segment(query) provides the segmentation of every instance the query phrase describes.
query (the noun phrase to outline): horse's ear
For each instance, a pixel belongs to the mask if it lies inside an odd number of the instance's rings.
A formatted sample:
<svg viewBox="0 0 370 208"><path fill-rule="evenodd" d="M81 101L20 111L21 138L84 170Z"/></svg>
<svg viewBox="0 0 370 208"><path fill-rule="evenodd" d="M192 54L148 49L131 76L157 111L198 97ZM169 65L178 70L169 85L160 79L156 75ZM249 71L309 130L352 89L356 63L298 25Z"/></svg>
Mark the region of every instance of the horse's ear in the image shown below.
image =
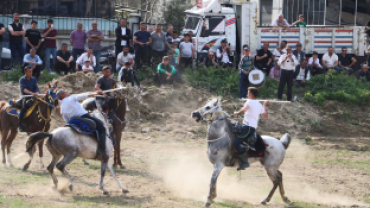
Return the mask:
<svg viewBox="0 0 370 208"><path fill-rule="evenodd" d="M218 99L216 99L216 103L215 101L214 106L217 106L218 102Z"/></svg>

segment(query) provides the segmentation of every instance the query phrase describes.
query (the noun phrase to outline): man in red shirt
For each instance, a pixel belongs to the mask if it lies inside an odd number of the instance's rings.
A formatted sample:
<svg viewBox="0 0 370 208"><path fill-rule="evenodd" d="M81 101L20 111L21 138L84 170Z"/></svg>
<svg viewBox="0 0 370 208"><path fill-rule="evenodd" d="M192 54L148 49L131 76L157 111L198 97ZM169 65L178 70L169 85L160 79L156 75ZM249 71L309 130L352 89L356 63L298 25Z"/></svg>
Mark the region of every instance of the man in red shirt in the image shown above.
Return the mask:
<svg viewBox="0 0 370 208"><path fill-rule="evenodd" d="M58 37L57 30L54 29L53 24L53 20L51 19L47 20L48 28L44 29L43 32L44 37L45 57L45 62L46 68L49 73L51 72L50 63L50 55L52 55L54 65L56 62L56 50L57 52L56 40Z"/></svg>

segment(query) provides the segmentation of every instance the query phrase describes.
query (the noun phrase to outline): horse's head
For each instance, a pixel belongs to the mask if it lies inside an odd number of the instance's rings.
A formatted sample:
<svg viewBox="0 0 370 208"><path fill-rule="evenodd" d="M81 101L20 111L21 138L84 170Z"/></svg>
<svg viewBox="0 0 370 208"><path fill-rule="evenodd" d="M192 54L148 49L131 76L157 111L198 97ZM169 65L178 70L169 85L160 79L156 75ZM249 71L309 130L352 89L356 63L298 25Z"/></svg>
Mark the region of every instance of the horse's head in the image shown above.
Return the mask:
<svg viewBox="0 0 370 208"><path fill-rule="evenodd" d="M58 106L58 101L56 93L57 93L57 80L54 84L48 83L49 89L46 93L46 96L45 94L44 100L49 103L54 107Z"/></svg>
<svg viewBox="0 0 370 208"><path fill-rule="evenodd" d="M192 111L191 117L197 121L195 122L199 122L200 120L207 121L211 121L213 116L221 111L222 111L219 100L217 99L213 99L204 106L201 108L193 112Z"/></svg>

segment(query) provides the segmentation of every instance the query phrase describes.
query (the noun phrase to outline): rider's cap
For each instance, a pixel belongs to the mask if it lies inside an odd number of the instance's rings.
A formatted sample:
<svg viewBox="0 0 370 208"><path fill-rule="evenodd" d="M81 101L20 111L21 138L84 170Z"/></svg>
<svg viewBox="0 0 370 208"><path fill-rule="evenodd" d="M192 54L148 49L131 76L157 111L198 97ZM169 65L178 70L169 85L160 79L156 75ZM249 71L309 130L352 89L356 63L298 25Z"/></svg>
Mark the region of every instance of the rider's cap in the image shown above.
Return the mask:
<svg viewBox="0 0 370 208"><path fill-rule="evenodd" d="M59 89L56 94L58 99L60 100L61 99L61 95L65 92L63 89Z"/></svg>

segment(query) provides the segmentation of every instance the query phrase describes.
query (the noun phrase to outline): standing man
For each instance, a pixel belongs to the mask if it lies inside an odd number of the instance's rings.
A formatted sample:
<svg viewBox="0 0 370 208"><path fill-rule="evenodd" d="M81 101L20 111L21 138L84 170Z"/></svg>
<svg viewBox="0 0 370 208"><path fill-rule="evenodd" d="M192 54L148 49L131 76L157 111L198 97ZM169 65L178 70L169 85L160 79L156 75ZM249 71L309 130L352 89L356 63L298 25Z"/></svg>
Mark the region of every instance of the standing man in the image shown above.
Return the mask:
<svg viewBox="0 0 370 208"><path fill-rule="evenodd" d="M37 51L37 54L39 54L38 52L39 52L38 50L41 44L41 34L37 29L38 22L34 20L32 20L31 23L31 29L26 30L25 36L26 46L26 50L27 52L31 50L29 49L35 48Z"/></svg>
<svg viewBox="0 0 370 208"><path fill-rule="evenodd" d="M14 13L13 15L13 19L14 21L8 25L9 34L9 38L11 54L13 58L14 61L16 56L18 52L19 58L21 64L24 54L25 54L23 46L23 35L25 35L25 31L24 27L19 21L19 15L18 13Z"/></svg>
<svg viewBox="0 0 370 208"><path fill-rule="evenodd" d="M233 143L238 155L239 161L239 167L236 169L239 171L249 167L248 158L246 149L242 147L242 144L249 136L254 134L258 126L258 123L261 115L262 118L266 120L268 119L268 113L267 108L269 101L264 102L263 106L256 100L258 95L258 89L254 87L248 87L248 100L240 110L234 113L234 115L239 115L244 114L242 129L241 134L237 135ZM245 141L252 146L255 145L249 141Z"/></svg>
<svg viewBox="0 0 370 208"><path fill-rule="evenodd" d="M347 53L347 47L342 47L342 53L338 57L339 62L338 63L339 67L336 68L337 72L339 73L343 71L346 71L350 73L348 74L352 74L353 72L353 67L356 63L357 62L355 58L348 54Z"/></svg>
<svg viewBox="0 0 370 208"><path fill-rule="evenodd" d="M231 68L233 63L232 62L232 57L234 54L231 49L230 45L231 44L227 45L227 40L225 39L224 38L221 42L221 47L217 49L217 57L219 61L219 66L223 66L223 68L229 67Z"/></svg>
<svg viewBox="0 0 370 208"><path fill-rule="evenodd" d="M292 48L288 45L286 48L287 53L282 55L277 63L282 66L281 67L281 74L278 91L278 95L277 97L280 101L282 98L283 90L284 90L286 83L287 85L287 100L291 102L292 96L292 91L294 75L295 66L299 63L298 62L296 58L292 53Z"/></svg>
<svg viewBox="0 0 370 208"><path fill-rule="evenodd" d="M42 71L41 67L43 62L42 61L38 55L36 55L36 49L32 48L31 50L30 48L29 54L27 54L25 55L23 60L24 64L24 66L30 66L32 70L33 71L32 76L35 76L36 80L38 80L40 75L41 69Z"/></svg>
<svg viewBox="0 0 370 208"><path fill-rule="evenodd" d="M21 107L22 105L21 110L19 116L19 123L18 132L25 132L27 131L26 126L24 121L25 119L24 118L28 108L32 106L32 101L29 101L29 100L38 98L39 90L37 83L37 81L33 76L32 78L33 71L31 66L26 66L24 70L25 74L19 81L20 88L22 95L32 95L34 98L28 97L30 98L23 98L18 100L17 102Z"/></svg>
<svg viewBox="0 0 370 208"><path fill-rule="evenodd" d="M301 62L306 59L306 56L304 51L302 51L302 45L301 43L297 43L296 46L296 50L292 50L294 51L292 52L295 57L296 57L299 62Z"/></svg>
<svg viewBox="0 0 370 208"><path fill-rule="evenodd" d="M243 45L243 52L242 57L239 64L240 77L239 86L239 96L242 100L242 98L246 98L247 94L247 90L249 85L249 73L253 68L254 57L252 55L251 57L250 51L248 45Z"/></svg>
<svg viewBox="0 0 370 208"><path fill-rule="evenodd" d="M3 40L3 34L5 33L5 29L4 24L0 23L0 72L2 68L1 61L2 56Z"/></svg>
<svg viewBox="0 0 370 208"><path fill-rule="evenodd" d="M70 37L70 42L72 46L72 52L73 60L77 60L77 56L80 56L85 51L84 49L87 37L86 33L83 29L83 24L79 22L77 24L77 29L71 32ZM72 69L75 67L73 62L71 67Z"/></svg>
<svg viewBox="0 0 370 208"><path fill-rule="evenodd" d="M165 36L166 36L166 45L168 50L172 50L171 42L172 44L173 42L173 35L174 31L173 29L173 25L169 24L167 27L167 32Z"/></svg>
<svg viewBox="0 0 370 208"><path fill-rule="evenodd" d="M58 74L62 71L64 72L64 75L67 75L69 71L73 68L72 64L74 59L70 52L67 50L68 46L65 42L64 44L63 42L61 50L58 50L56 54L57 58L56 67L55 67Z"/></svg>
<svg viewBox="0 0 370 208"><path fill-rule="evenodd" d="M146 31L146 23L142 22L140 24L140 30L136 32L135 33L133 39L134 44L135 48L135 62L136 66L135 69L138 70L141 66L141 61L142 59L146 65L148 62L148 45L151 44L152 40L150 33Z"/></svg>
<svg viewBox="0 0 370 208"><path fill-rule="evenodd" d="M93 21L92 24L92 29L87 32L88 41L88 47L93 49L93 53L96 59L96 67L94 68L96 73L99 71L100 71L100 66L101 48L101 41L104 39L102 31L101 31L97 29L98 25L96 21Z"/></svg>
<svg viewBox="0 0 370 208"><path fill-rule="evenodd" d="M152 50L153 59L154 61L154 58L159 58L159 60L163 60L162 59L166 54L166 44L168 44L170 46L166 41L166 35L165 33L161 31L161 25L157 24L156 23L155 28L156 31L151 34L152 42Z"/></svg>
<svg viewBox="0 0 370 208"><path fill-rule="evenodd" d="M127 28L127 19L123 18L120 21L120 26L115 29L116 40L115 45L115 57L118 57L118 54L122 52L122 51L125 46L129 46L130 41L132 38L130 29ZM119 71L118 67L115 71Z"/></svg>
<svg viewBox="0 0 370 208"><path fill-rule="evenodd" d="M268 74L269 73L272 66L273 56L271 52L270 52L268 48L269 48L269 44L270 43L266 42L263 44L263 48L257 51L256 60L254 65L259 69L261 70L264 68L266 68L266 74Z"/></svg>
<svg viewBox="0 0 370 208"><path fill-rule="evenodd" d="M338 57L334 52L334 51L333 47L329 47L328 50L328 52L324 54L324 56L322 58L322 63L324 67L326 73L329 69L336 69L338 65Z"/></svg>
<svg viewBox="0 0 370 208"><path fill-rule="evenodd" d="M115 81L111 78L110 77L111 73L110 68L110 66L105 66L101 69L103 70L103 75L97 79L95 87L95 89L97 92L99 94L104 96L104 98L101 98L97 97L96 100L96 105L98 110L105 114L105 110L109 107L109 92L107 93L101 92L105 90L113 89L115 85Z"/></svg>
<svg viewBox="0 0 370 208"><path fill-rule="evenodd" d="M44 29L43 32L44 37L45 55L45 62L46 68L49 73L51 72L50 61L50 55L52 55L53 59L53 63L56 64L56 50L57 52L56 40L58 37L57 31L53 26L53 20L51 19L47 20L48 28Z"/></svg>

